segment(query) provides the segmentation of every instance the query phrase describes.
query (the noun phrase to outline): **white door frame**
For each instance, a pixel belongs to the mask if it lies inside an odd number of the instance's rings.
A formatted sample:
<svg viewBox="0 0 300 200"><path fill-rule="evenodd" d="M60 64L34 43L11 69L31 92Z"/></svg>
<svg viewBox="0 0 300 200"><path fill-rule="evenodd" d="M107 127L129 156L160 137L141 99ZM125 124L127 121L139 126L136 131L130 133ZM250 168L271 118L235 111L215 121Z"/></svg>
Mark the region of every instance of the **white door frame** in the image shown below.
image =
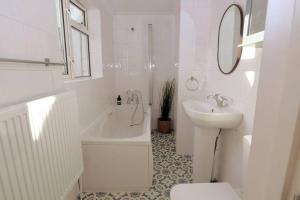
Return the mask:
<svg viewBox="0 0 300 200"><path fill-rule="evenodd" d="M297 123L300 98L300 4L300 0L269 0L268 7L266 25L264 46L258 91L253 137L245 188L243 198L245 200L273 200L288 199L283 196L284 187L295 134L295 128Z"/></svg>

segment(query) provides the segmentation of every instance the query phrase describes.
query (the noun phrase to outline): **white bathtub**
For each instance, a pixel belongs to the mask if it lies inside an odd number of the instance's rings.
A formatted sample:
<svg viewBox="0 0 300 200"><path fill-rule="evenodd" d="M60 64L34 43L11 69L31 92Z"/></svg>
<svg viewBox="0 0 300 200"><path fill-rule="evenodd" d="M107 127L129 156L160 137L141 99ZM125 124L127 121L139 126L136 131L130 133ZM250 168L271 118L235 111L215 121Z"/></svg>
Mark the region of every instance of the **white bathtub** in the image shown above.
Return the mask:
<svg viewBox="0 0 300 200"><path fill-rule="evenodd" d="M83 155L84 161L83 186L83 192L131 191L133 192L146 190L152 185L153 167L153 161L151 141L151 131L150 120L151 118L150 107L145 107L144 122L138 126L129 126L132 112L133 112L134 106L124 105L111 108L106 112L88 128L84 132L82 135ZM137 113L136 120L137 122L139 120L142 113L140 108Z"/></svg>

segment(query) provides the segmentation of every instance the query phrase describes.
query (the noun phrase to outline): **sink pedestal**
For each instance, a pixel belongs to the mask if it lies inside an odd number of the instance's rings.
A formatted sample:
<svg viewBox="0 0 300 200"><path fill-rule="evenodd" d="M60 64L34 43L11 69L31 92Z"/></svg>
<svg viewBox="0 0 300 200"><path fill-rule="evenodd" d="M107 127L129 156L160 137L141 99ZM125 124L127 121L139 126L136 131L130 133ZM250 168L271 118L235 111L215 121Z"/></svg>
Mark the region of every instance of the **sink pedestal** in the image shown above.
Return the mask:
<svg viewBox="0 0 300 200"><path fill-rule="evenodd" d="M210 182L213 164L215 141L220 129L230 129L235 128L239 126L243 118L243 114L236 110L230 107L216 107L204 102L192 100L182 102L184 110L195 126L194 136L193 163L193 179L195 183L199 182L200 183Z"/></svg>
<svg viewBox="0 0 300 200"><path fill-rule="evenodd" d="M213 160L215 143L216 137L217 137L219 133L219 129L215 128L204 128L195 127L194 133L193 154L193 182L196 183L206 183L210 182L213 164Z"/></svg>

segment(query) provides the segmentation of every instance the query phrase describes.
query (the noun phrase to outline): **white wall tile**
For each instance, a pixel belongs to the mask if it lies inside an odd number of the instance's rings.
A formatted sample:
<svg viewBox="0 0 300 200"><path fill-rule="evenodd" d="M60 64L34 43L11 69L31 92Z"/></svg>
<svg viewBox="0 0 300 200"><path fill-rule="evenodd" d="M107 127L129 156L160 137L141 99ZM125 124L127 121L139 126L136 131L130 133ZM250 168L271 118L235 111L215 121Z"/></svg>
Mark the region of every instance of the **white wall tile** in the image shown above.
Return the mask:
<svg viewBox="0 0 300 200"><path fill-rule="evenodd" d="M43 69L39 70L18 70L12 69L6 68L8 69L0 69L0 90L1 96L0 101L0 105L10 104L11 103L27 99L25 98L33 97L38 95L45 94L52 92L58 89L53 82L53 76L52 72Z"/></svg>
<svg viewBox="0 0 300 200"><path fill-rule="evenodd" d="M45 69L44 66L35 67L30 65L26 66L4 66L1 63L0 70L0 106L12 103L38 95L45 94L64 89L71 89L76 91L78 98L79 119L81 130L85 128L93 122L100 114L104 110L109 106L113 104L114 98L114 87L115 83L114 70L110 69L104 69L104 77L100 79L88 81L81 81L65 84L62 74L62 69L55 70ZM59 42L56 20L55 1L51 0L30 0L26 1L22 0L1 1L0 12L0 23L2 27L0 31L0 57L25 59L42 60L47 57L53 61L60 62L61 58L60 51L58 46ZM103 62L103 66L114 63L113 48L113 15L104 8L101 14L101 20L102 38L94 41L96 43L102 39L104 52L102 52ZM99 52L93 49L90 53L94 56L100 57ZM68 199L75 199L76 195L75 189ZM94 31L99 33L99 30Z"/></svg>
<svg viewBox="0 0 300 200"><path fill-rule="evenodd" d="M234 1L230 0L213 2L211 1L187 0L189 1L181 1L181 20L183 20L181 25L180 52L180 70L186 72L197 69L206 75L204 88L201 92L192 94L187 93L183 87L179 86L177 110L177 148L179 153L192 153L191 145L192 147L192 135L193 129L188 128L191 124L187 119L181 107L182 96L186 99L199 99L203 98L210 93L220 93L233 99L232 105L244 113L244 120L241 126L235 131L228 131L224 134L221 151L221 156L219 178L222 181L230 182L235 188L243 188L244 173L246 166L245 161L249 158L244 146L244 136L252 133L256 99L257 87L257 83L259 75L262 50L256 48L256 54L254 58L250 60L242 60L233 74L229 75L223 75L218 68L217 59L217 43L219 23L225 10L230 4L235 3L245 6L244 0ZM246 73L248 72L255 73L254 86L250 86ZM179 84L184 85L185 77L183 76L184 72L179 72Z"/></svg>
<svg viewBox="0 0 300 200"><path fill-rule="evenodd" d="M1 6L0 13L0 19L2 27L0 33L1 38L6 38L1 41L0 53L2 57L12 58L42 60L45 58L49 58L53 61L57 62L61 62L62 58L59 47L58 38L58 29L55 5L55 1L48 1L30 0L28 1L13 0L9 1L4 1ZM30 38L34 38L34 40L30 40Z"/></svg>
<svg viewBox="0 0 300 200"><path fill-rule="evenodd" d="M114 43L115 63L122 63L122 69L118 69L116 72L116 95L121 94L124 100L126 101L126 97L125 93L127 89L138 89L142 91L145 103L149 103L149 73L145 68L148 61L148 45L147 41L148 33L148 24L153 24L153 61L157 67L154 71L153 75L154 81L154 103L152 107L152 128L156 129L156 122L159 115L159 97L161 85L163 81L169 78L175 77L175 68L173 67L176 60L176 51L174 48L176 42L174 16L170 15L137 15L125 14L114 16ZM132 26L135 30L131 30Z"/></svg>

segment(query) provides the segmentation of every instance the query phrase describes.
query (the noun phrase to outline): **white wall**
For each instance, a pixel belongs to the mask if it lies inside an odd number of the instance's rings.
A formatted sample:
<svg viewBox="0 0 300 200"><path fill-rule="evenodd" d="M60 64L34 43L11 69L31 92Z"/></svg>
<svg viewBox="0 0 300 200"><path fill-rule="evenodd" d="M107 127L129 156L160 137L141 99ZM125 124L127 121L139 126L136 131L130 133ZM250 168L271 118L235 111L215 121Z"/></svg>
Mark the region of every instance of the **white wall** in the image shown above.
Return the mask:
<svg viewBox="0 0 300 200"><path fill-rule="evenodd" d="M54 62L62 62L62 57L57 39L58 35L58 31L55 1L49 1L31 0L25 1L9 0L11 1L0 0L0 21L1 27L0 36L1 40L0 45L0 57L4 58L19 59L23 59L43 61L45 58L49 58ZM30 38L35 38L34 40L30 40ZM35 9L40 8L42 9Z"/></svg>
<svg viewBox="0 0 300 200"><path fill-rule="evenodd" d="M147 105L149 102L149 71L146 67L148 62L148 24L152 24L152 34L153 40L152 44L153 50L153 62L156 66L153 75L153 95L152 118L152 129L156 129L156 122L159 115L159 98L162 82L170 78L175 78L175 69L174 65L176 61L176 37L175 16L168 14L151 15L151 14L144 15L138 14L117 14L114 18L114 42L115 62L118 67L116 70L116 85L115 96L120 94L123 100L123 103L126 103L126 90L131 89L137 89L142 90L144 101ZM134 27L134 31L130 30Z"/></svg>
<svg viewBox="0 0 300 200"><path fill-rule="evenodd" d="M210 8L210 1L185 0L181 2L180 14L179 59L178 77L177 106L176 144L176 149L179 154L192 154L193 144L193 125L184 112L182 105L182 101L189 99L203 99L205 95L206 73L206 68L208 61L208 49L210 22L209 18ZM196 77L200 84L199 90L195 92L191 92L186 89L186 81L192 76Z"/></svg>
<svg viewBox="0 0 300 200"><path fill-rule="evenodd" d="M55 1L47 1L43 2L32 0L25 3L17 0L5 1L1 1L0 16L0 20L2 27L0 33L2 40L0 44L0 58L24 59L41 61L45 58L50 58L52 61L61 62L61 57L59 49L59 40ZM28 97L61 89L63 86L62 72L60 67L31 66L33 65L0 63L0 105L11 103ZM46 7L50 9L43 9Z"/></svg>
<svg viewBox="0 0 300 200"><path fill-rule="evenodd" d="M7 64L2 63L0 69L1 82L0 87L1 95L0 104L5 104L13 102L37 95L46 94L55 91L65 89L75 89L78 95L80 123L82 128L83 128L90 124L103 109L112 103L112 98L114 95L114 71L106 67L104 70L104 78L90 81L87 80L83 81L72 81L65 83L64 82L60 67L50 67L46 68L42 66ZM102 30L103 50L103 66L113 63L113 25L112 27L113 19L112 14L105 9L101 12L102 24ZM27 41L36 41L36 34L40 34L39 30L34 34L28 36ZM32 51L39 50L39 48L34 46L30 48ZM43 40L53 40L52 36ZM58 34L55 43L59 43ZM55 10L49 9L49 12L55 12ZM38 4L33 6L38 9ZM26 57L22 59L31 59ZM23 13L24 16L27 13Z"/></svg>
<svg viewBox="0 0 300 200"><path fill-rule="evenodd" d="M250 147L248 135L251 138L254 117L257 88L262 50L257 48L248 47L244 49L242 59L235 72L230 75L223 75L218 68L217 59L217 45L219 24L223 14L228 6L233 3L237 3L244 9L244 1L231 1L233 0L221 1L190 0L181 2L181 22L180 53L179 88L179 97L177 117L178 122L177 129L177 152L183 154L192 154L192 140L193 126L182 110L181 102L185 99L197 99L204 100L208 94L215 93L220 93L233 99L231 105L244 113L244 119L242 124L237 130L223 131L219 172L218 176L219 180L229 182L234 188L241 189L243 185L247 164ZM201 90L196 92L188 92L185 88L185 82L190 75L196 76L201 82Z"/></svg>
<svg viewBox="0 0 300 200"><path fill-rule="evenodd" d="M224 12L229 5L233 3L239 4L244 11L244 1L212 2L211 21L210 55L207 74L207 93L220 93L233 99L230 105L241 111L244 115L243 121L240 127L236 130L224 131L221 141L222 145L220 149L219 176L220 181L228 181L234 188L241 189L243 188L248 159L250 148L249 137L251 137L253 130L253 125L257 92L257 87L259 78L259 74L261 62L262 49L249 46L244 48L241 60L236 70L231 75L224 75L219 71L216 58L217 52L217 43L219 23Z"/></svg>
<svg viewBox="0 0 300 200"><path fill-rule="evenodd" d="M290 188L290 193L289 200L293 200L295 194L296 195L300 195L300 156L299 156L296 158L297 160L294 176L293 179L293 183L291 189Z"/></svg>
<svg viewBox="0 0 300 200"><path fill-rule="evenodd" d="M97 118L99 114L103 111L109 106L113 104L114 96L114 70L106 66L112 65L114 63L113 50L113 17L109 10L105 9L101 9L101 17L102 39L102 52L103 78L96 78L95 80L81 81L72 81L65 84L65 88L70 89L75 89L77 93L78 97L79 107L79 118L82 129L87 127L91 122Z"/></svg>
<svg viewBox="0 0 300 200"><path fill-rule="evenodd" d="M300 79L299 44L300 40L299 33L300 7L299 0L295 0L277 1L269 1L266 25L264 48L258 94L254 127L253 132L253 139L250 156L246 187L244 198L246 200L254 199L258 200L269 199L279 200L280 199L287 199L287 196L282 196L288 167L289 160L292 149L292 145L299 132L295 129L298 121L299 111L300 94L299 83Z"/></svg>
<svg viewBox="0 0 300 200"><path fill-rule="evenodd" d="M289 160L289 165L286 178L285 179L285 184L283 192L282 197L289 200L293 200L295 195L300 195L300 133L300 109L298 112L298 116L294 133L293 144Z"/></svg>
<svg viewBox="0 0 300 200"><path fill-rule="evenodd" d="M112 104L114 93L114 71L108 67L104 69L104 77L91 80L70 81L65 84L62 74L62 67L50 67L16 64L0 63L0 106L8 104L38 95L43 95L60 90L67 89L74 89L77 93L79 108L79 119L81 130L86 127L108 106ZM18 37L14 35L10 41L13 47L12 55L16 58L40 60L40 57L50 57L53 61L61 56L59 50L50 46L53 45L58 48L59 41L58 34L56 35L52 32L57 32L57 26L56 21L52 21L56 19L55 1L51 0L43 1L30 1L22 2L18 0L11 0L9 1L1 1L1 9L0 18L1 24L6 24L4 29L0 29L1 38L8 38L9 35L18 32L18 34L26 36L22 38L21 42L26 42L25 47L20 41ZM102 60L103 66L111 65L114 61L113 52L113 16L109 9L101 8L102 48ZM1 41L0 46L0 57L6 57L7 55L2 52L10 51L10 46L3 46ZM75 199L76 187L70 195L69 199ZM34 25L38 19L42 20L42 27ZM49 44L49 48L44 49L39 45ZM18 28L13 27L15 23L18 23ZM27 32L27 28L30 28L30 32ZM39 50L44 54L38 54ZM33 13L38 14L37 18ZM22 54L29 52L31 54ZM14 13L14 16L9 16ZM18 50L21 50L20 55ZM28 21L22 21L23 19Z"/></svg>

